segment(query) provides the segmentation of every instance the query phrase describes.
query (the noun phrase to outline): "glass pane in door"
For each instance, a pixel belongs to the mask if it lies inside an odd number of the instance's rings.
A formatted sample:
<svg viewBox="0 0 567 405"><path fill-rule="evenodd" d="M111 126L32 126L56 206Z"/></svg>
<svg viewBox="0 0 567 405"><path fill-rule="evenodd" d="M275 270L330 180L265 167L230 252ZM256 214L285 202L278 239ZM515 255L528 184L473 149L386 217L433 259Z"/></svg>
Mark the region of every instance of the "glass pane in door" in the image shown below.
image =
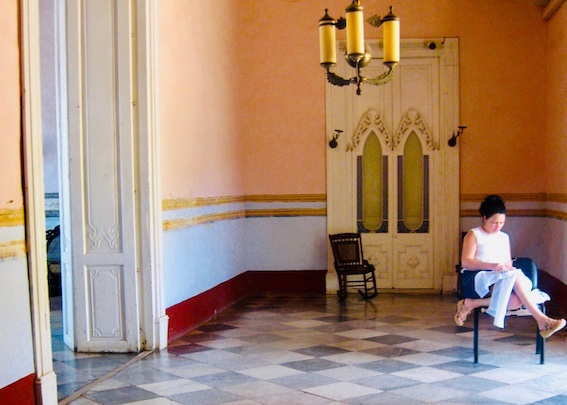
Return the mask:
<svg viewBox="0 0 567 405"><path fill-rule="evenodd" d="M381 143L375 133L371 132L364 145L362 156L359 156L357 161L358 211L357 220L359 232L377 232L384 233L388 231L387 216L387 157L383 155Z"/></svg>
<svg viewBox="0 0 567 405"><path fill-rule="evenodd" d="M428 156L423 154L423 149L419 138L413 131L408 137L404 146L404 151L402 156L398 156L398 232L403 233L427 233L429 224L428 187L428 179L429 175L428 170Z"/></svg>

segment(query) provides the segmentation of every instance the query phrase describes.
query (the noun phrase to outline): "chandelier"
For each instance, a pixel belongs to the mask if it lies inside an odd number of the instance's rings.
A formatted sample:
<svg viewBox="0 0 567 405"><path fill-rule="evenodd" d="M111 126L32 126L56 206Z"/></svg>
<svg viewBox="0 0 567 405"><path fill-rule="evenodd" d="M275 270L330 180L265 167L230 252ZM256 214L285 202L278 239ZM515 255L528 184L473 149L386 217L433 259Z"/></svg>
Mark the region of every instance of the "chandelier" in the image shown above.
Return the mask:
<svg viewBox="0 0 567 405"><path fill-rule="evenodd" d="M336 21L327 14L329 10L325 9L325 14L319 21L320 57L320 64L326 71L327 80L333 85L342 86L356 84L357 88L356 94L361 95L360 85L364 83L375 85L381 85L387 83L393 78L392 74L395 67L399 62L400 54L400 36L399 19L393 12L393 7L390 7L390 11L384 18L374 15L366 20L373 27L383 27L383 64L389 69L378 77L368 78L361 75L361 69L368 65L372 58L370 47L364 41L364 25L363 8L360 4L360 0L355 0L345 9L346 18L341 17ZM337 60L336 49L336 29L342 30L346 28L346 62L356 70L356 75L349 79L345 79L332 72L331 68L336 65Z"/></svg>

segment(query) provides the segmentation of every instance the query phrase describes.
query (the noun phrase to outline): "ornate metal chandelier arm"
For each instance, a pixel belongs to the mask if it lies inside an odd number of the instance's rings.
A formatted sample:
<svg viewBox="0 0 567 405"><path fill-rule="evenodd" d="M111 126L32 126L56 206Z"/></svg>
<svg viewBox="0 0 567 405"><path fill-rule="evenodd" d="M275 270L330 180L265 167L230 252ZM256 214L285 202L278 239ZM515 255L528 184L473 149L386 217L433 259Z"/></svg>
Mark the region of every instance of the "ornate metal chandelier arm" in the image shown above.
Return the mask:
<svg viewBox="0 0 567 405"><path fill-rule="evenodd" d="M360 72L361 66L361 62L360 60L356 62L356 73L357 73L355 82L357 86L357 90L356 91L357 95L361 95L361 89L360 87L363 82L364 78L361 74L361 70Z"/></svg>
<svg viewBox="0 0 567 405"><path fill-rule="evenodd" d="M377 28L381 26L383 22L383 20L380 16L376 15L373 15L366 19L366 21L367 23L372 26Z"/></svg>
<svg viewBox="0 0 567 405"><path fill-rule="evenodd" d="M349 79L345 79L332 72L329 70L327 70L327 78L328 82L334 85L341 86L346 86L356 82L356 78L354 77Z"/></svg>
<svg viewBox="0 0 567 405"><path fill-rule="evenodd" d="M385 72L381 75L377 77L373 78L368 78L362 77L361 80L363 82L374 85L382 85L392 80L393 78L393 72L396 65L395 65L391 67L390 66L389 70Z"/></svg>

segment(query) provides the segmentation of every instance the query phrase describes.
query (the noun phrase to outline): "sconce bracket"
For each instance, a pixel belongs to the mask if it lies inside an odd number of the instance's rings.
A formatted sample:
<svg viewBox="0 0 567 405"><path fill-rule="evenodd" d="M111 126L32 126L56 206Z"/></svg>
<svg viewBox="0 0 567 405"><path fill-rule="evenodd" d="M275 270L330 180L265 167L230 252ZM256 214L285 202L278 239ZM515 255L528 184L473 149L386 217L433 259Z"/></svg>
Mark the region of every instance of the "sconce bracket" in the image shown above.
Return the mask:
<svg viewBox="0 0 567 405"><path fill-rule="evenodd" d="M332 138L329 142L330 149L331 148L335 149L338 145L337 141L336 141L340 135L343 131L338 129L334 129L335 132Z"/></svg>
<svg viewBox="0 0 567 405"><path fill-rule="evenodd" d="M467 127L465 126L459 126L458 129L459 130L455 133L454 131L451 137L448 141L448 145L449 147L453 147L456 146L457 142L457 138L462 134Z"/></svg>

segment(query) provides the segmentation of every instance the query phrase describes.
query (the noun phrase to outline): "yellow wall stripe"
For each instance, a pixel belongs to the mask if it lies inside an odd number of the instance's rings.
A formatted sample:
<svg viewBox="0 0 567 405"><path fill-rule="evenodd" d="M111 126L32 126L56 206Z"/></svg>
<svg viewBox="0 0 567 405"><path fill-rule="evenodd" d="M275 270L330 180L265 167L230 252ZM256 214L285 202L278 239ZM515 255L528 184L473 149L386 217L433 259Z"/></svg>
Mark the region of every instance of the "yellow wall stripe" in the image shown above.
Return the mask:
<svg viewBox="0 0 567 405"><path fill-rule="evenodd" d="M499 195L507 202L550 202L567 203L567 193L513 193L509 194L503 193ZM482 202L487 195L488 194L463 194L459 197L461 202Z"/></svg>
<svg viewBox="0 0 567 405"><path fill-rule="evenodd" d="M288 195L251 195L246 197L246 202L321 202L326 203L326 194L290 194Z"/></svg>
<svg viewBox="0 0 567 405"><path fill-rule="evenodd" d="M21 226L25 225L24 216L24 211L22 207L18 209L0 209L0 227Z"/></svg>
<svg viewBox="0 0 567 405"><path fill-rule="evenodd" d="M266 195L259 195L212 197L185 199L163 200L163 211L185 209L235 203L308 202L326 203L326 194L300 194ZM293 208L283 209L266 209L231 211L224 213L204 215L183 219L164 220L163 230L179 229L201 224L222 220L228 220L238 218L278 217L321 216L326 216L326 208ZM536 202L567 203L567 193L501 193L500 195L508 202ZM537 209L508 209L508 216L523 217L543 217L567 220L567 212L539 208ZM487 194L462 194L460 197L461 203L481 202ZM459 217L479 217L478 209L461 209Z"/></svg>
<svg viewBox="0 0 567 405"><path fill-rule="evenodd" d="M567 203L567 194L563 193L550 193L546 194L546 201L553 202L563 203Z"/></svg>
<svg viewBox="0 0 567 405"><path fill-rule="evenodd" d="M546 210L546 217L559 219L563 220L567 220L567 213L559 211L551 210Z"/></svg>
<svg viewBox="0 0 567 405"><path fill-rule="evenodd" d="M316 216L326 216L326 208L305 208L303 209L283 209L261 210L246 210L246 218L257 217L277 217Z"/></svg>
<svg viewBox="0 0 567 405"><path fill-rule="evenodd" d="M260 210L246 210L232 211L224 213L202 215L189 218L166 220L163 221L163 229L166 231L187 228L192 226L224 220L229 220L243 218L266 217L289 217L312 216L326 216L326 208L318 209L305 208L307 209L282 209Z"/></svg>
<svg viewBox="0 0 567 405"><path fill-rule="evenodd" d="M26 257L26 246L24 240L15 241L0 243L0 261L6 261L11 259L22 258Z"/></svg>
<svg viewBox="0 0 567 405"><path fill-rule="evenodd" d="M215 222L215 221L236 219L245 217L245 211L233 211L231 212L216 214L212 214L197 216L189 218L166 220L163 221L163 230L167 231L180 229L187 228L192 226Z"/></svg>
<svg viewBox="0 0 567 405"><path fill-rule="evenodd" d="M230 196L226 197L210 197L202 198L184 199L162 200L162 209L166 211L169 210L175 210L199 207L233 203L241 203L246 201L244 196Z"/></svg>
<svg viewBox="0 0 567 405"><path fill-rule="evenodd" d="M259 203L284 202L326 202L326 194L285 194L283 195L259 195L237 196L213 197L209 197L186 199L178 199L162 200L162 207L164 211L184 209L225 204L238 203L246 203L250 202Z"/></svg>
<svg viewBox="0 0 567 405"><path fill-rule="evenodd" d="M507 209L507 217L535 217L554 218L563 220L567 220L567 213L559 211L546 209ZM480 217L478 209L466 209L460 211L460 217Z"/></svg>
<svg viewBox="0 0 567 405"><path fill-rule="evenodd" d="M326 194L285 194L283 195L259 195L237 196L213 197L208 197L188 199L179 199L163 200L162 205L164 211L173 210L216 205L234 203L245 203L250 202L259 203L282 202L315 202L326 203ZM507 202L548 202L567 203L567 193L504 193L499 195ZM480 203L486 196L486 194L463 194L459 197L461 202L476 202Z"/></svg>

